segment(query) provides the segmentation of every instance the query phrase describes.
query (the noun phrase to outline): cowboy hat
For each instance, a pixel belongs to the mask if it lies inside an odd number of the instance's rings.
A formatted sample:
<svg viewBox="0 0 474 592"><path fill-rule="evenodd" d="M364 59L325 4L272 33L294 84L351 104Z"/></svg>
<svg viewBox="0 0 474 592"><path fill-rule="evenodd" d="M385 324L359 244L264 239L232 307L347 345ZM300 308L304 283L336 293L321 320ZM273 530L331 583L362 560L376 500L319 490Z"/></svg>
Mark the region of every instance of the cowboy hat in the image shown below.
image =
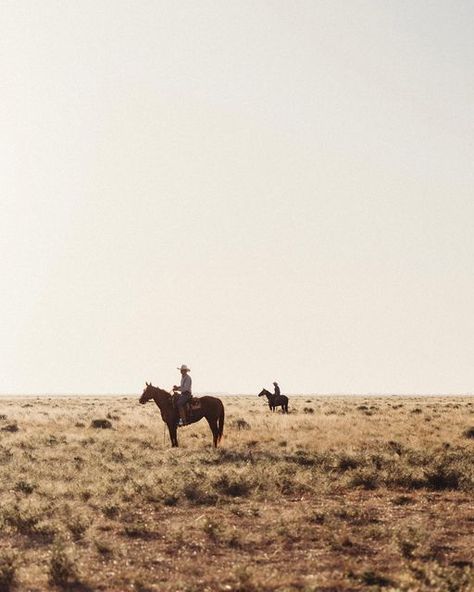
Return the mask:
<svg viewBox="0 0 474 592"><path fill-rule="evenodd" d="M185 371L190 372L190 370L187 366L186 364L181 365L183 366L176 368L181 371Z"/></svg>

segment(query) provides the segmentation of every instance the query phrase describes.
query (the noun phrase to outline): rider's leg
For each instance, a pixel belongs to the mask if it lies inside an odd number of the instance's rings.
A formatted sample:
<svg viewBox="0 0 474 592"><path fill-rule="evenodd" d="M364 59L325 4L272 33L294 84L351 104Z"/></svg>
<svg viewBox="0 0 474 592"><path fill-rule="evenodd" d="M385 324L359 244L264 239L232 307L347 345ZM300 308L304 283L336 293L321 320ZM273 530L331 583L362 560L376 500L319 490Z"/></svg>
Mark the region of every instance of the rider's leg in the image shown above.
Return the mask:
<svg viewBox="0 0 474 592"><path fill-rule="evenodd" d="M179 405L178 408L180 419L180 423L181 425L185 425L186 423L186 416L184 403L183 405Z"/></svg>
<svg viewBox="0 0 474 592"><path fill-rule="evenodd" d="M181 394L177 402L178 412L179 412L180 420L179 425L181 426L186 425L187 421L186 413L186 409L185 406L190 399L192 394L186 391L187 392Z"/></svg>

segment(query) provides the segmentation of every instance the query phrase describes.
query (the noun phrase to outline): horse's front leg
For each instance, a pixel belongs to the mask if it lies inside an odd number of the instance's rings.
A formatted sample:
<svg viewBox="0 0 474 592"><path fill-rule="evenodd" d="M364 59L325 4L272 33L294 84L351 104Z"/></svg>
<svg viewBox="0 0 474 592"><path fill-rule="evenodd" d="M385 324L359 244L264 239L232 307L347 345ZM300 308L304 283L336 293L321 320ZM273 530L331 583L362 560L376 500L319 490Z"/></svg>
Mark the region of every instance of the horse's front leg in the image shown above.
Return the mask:
<svg viewBox="0 0 474 592"><path fill-rule="evenodd" d="M177 430L177 428L176 423L171 423L171 422L167 424L168 426L170 438L172 446L173 447L178 447Z"/></svg>

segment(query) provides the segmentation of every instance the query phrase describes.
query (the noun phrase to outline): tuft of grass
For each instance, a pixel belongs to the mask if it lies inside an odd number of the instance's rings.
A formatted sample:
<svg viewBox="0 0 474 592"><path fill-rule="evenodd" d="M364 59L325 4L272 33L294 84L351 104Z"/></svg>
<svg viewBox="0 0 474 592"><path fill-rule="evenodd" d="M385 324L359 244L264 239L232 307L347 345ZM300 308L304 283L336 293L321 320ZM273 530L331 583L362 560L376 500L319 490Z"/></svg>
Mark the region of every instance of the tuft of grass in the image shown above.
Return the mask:
<svg viewBox="0 0 474 592"><path fill-rule="evenodd" d="M21 480L20 480L15 484L14 489L15 491L23 493L27 495L29 495L33 493L35 489L35 485L27 481Z"/></svg>
<svg viewBox="0 0 474 592"><path fill-rule="evenodd" d="M112 427L112 423L107 419L93 419L91 423L91 427L95 429L111 429Z"/></svg>
<svg viewBox="0 0 474 592"><path fill-rule="evenodd" d="M400 506L408 505L412 503L414 503L413 502L412 498L406 495L398 495L393 501L394 504Z"/></svg>
<svg viewBox="0 0 474 592"><path fill-rule="evenodd" d="M463 435L465 438L474 439L474 426L472 426L468 428L463 432Z"/></svg>
<svg viewBox="0 0 474 592"><path fill-rule="evenodd" d="M17 423L10 423L0 428L0 431L14 433L19 431L19 427L18 427Z"/></svg>
<svg viewBox="0 0 474 592"><path fill-rule="evenodd" d="M190 482L192 483L185 484L182 491L186 499L196 505L214 505L217 503L218 497L215 493L206 488L202 484L195 482ZM170 505L169 501L174 499L168 495L168 501L167 505Z"/></svg>
<svg viewBox="0 0 474 592"><path fill-rule="evenodd" d="M238 430L247 430L251 429L251 425L244 419L243 418L239 418L235 420L230 424Z"/></svg>
<svg viewBox="0 0 474 592"><path fill-rule="evenodd" d="M171 507L177 505L179 498L176 494L166 494L164 498L163 499L163 504L166 506Z"/></svg>
<svg viewBox="0 0 474 592"><path fill-rule="evenodd" d="M73 515L68 521L67 526L73 537L75 541L82 539L87 531L90 525L89 521L81 515Z"/></svg>
<svg viewBox="0 0 474 592"><path fill-rule="evenodd" d="M58 586L65 587L78 581L78 572L70 549L67 549L63 541L57 540L52 548L49 564L48 574L50 583Z"/></svg>
<svg viewBox="0 0 474 592"><path fill-rule="evenodd" d="M157 538L160 534L151 525L142 519L137 520L124 525L123 534L128 537L134 539L144 539L144 540Z"/></svg>
<svg viewBox="0 0 474 592"><path fill-rule="evenodd" d="M316 524L323 525L326 521L326 517L324 513L320 511L314 511L309 517L309 522Z"/></svg>
<svg viewBox="0 0 474 592"><path fill-rule="evenodd" d="M399 545L400 551L403 557L407 559L412 558L414 552L417 547L417 545L414 541L406 539L403 539L399 540Z"/></svg>
<svg viewBox="0 0 474 592"><path fill-rule="evenodd" d="M366 585L370 586L374 586L385 587L390 586L394 583L390 579L382 575L370 570L367 570L362 573L361 577L361 581Z"/></svg>
<svg viewBox="0 0 474 592"><path fill-rule="evenodd" d="M102 511L105 516L110 519L114 519L118 516L120 512L120 506L114 503L107 503L102 507Z"/></svg>
<svg viewBox="0 0 474 592"><path fill-rule="evenodd" d="M349 483L351 486L358 487L363 487L364 489L371 490L377 489L379 485L379 479L378 475L375 471L368 468L364 468L359 470L358 470L353 473Z"/></svg>
<svg viewBox="0 0 474 592"><path fill-rule="evenodd" d="M0 592L8 592L13 589L15 583L17 567L17 555L9 550L0 552Z"/></svg>
<svg viewBox="0 0 474 592"><path fill-rule="evenodd" d="M222 535L222 531L220 526L214 521L208 518L207 517L202 526L203 530L207 535L213 542L217 542L221 539Z"/></svg>
<svg viewBox="0 0 474 592"><path fill-rule="evenodd" d="M461 476L459 471L441 462L439 465L429 470L426 475L426 481L427 487L433 490L446 490L451 489L456 490L460 488Z"/></svg>
<svg viewBox="0 0 474 592"><path fill-rule="evenodd" d="M243 475L230 471L222 474L214 481L214 486L219 492L229 496L236 497L246 496L250 493L252 486L249 480Z"/></svg>
<svg viewBox="0 0 474 592"><path fill-rule="evenodd" d="M105 558L109 558L113 556L113 546L108 542L103 540L95 539L94 542L95 547L98 553L104 557Z"/></svg>
<svg viewBox="0 0 474 592"><path fill-rule="evenodd" d="M360 461L356 458L347 454L343 453L338 460L338 468L342 471L346 471L350 469L354 469L360 466Z"/></svg>

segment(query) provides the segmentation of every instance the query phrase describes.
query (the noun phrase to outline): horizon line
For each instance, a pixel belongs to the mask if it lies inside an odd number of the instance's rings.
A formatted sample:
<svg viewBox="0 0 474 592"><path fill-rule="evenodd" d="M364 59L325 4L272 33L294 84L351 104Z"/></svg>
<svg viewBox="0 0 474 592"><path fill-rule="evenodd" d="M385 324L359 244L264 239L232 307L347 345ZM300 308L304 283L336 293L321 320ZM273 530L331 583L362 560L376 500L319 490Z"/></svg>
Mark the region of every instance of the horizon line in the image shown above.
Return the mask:
<svg viewBox="0 0 474 592"><path fill-rule="evenodd" d="M324 392L320 393L316 392L306 393L297 392L293 393L284 393L288 396L357 396L361 397L366 396L411 396L415 397L444 396L474 396L474 392L450 392L448 393L424 392L339 392ZM51 393L47 392L0 392L0 397L84 397L108 396L129 397L135 397L140 395L140 393L134 392L54 392ZM195 396L209 396L213 395L228 396L259 396L255 393L208 391L196 392Z"/></svg>

